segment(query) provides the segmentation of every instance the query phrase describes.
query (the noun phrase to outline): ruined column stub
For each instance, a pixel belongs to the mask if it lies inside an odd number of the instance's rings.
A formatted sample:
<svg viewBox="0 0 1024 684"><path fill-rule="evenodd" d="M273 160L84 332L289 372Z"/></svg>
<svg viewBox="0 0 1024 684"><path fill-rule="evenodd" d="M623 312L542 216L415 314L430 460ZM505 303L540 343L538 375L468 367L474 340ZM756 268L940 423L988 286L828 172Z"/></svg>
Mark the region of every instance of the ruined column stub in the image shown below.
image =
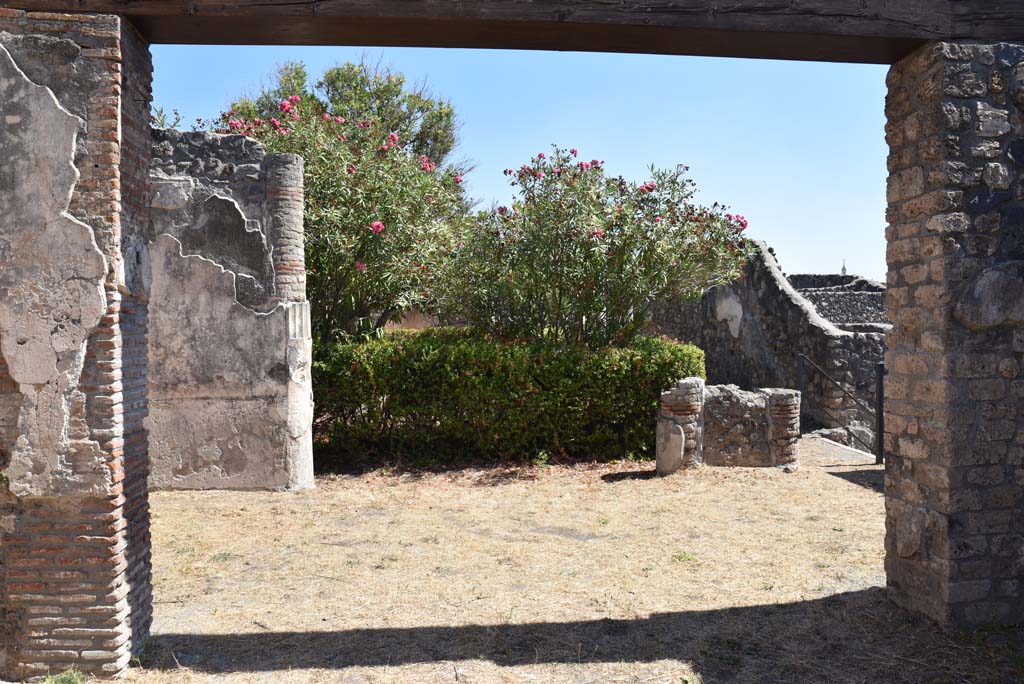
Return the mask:
<svg viewBox="0 0 1024 684"><path fill-rule="evenodd" d="M897 602L942 622L966 627L994 623L1020 623L1024 616L1024 383L1024 330L1019 301L1024 288L1024 174L1024 45L1002 44L931 43L892 67L888 76L887 137L889 143L887 308L894 327L887 338L885 393L886 503L886 573L890 593Z"/></svg>
<svg viewBox="0 0 1024 684"><path fill-rule="evenodd" d="M772 388L763 390L767 395L767 402L771 466L787 466L797 462L796 446L800 438L800 425L801 395L798 391Z"/></svg>
<svg viewBox="0 0 1024 684"><path fill-rule="evenodd" d="M681 379L673 389L662 393L657 425L656 450L656 468L658 474L664 476L674 473L680 469L699 466L702 462L702 446L704 381L700 377Z"/></svg>

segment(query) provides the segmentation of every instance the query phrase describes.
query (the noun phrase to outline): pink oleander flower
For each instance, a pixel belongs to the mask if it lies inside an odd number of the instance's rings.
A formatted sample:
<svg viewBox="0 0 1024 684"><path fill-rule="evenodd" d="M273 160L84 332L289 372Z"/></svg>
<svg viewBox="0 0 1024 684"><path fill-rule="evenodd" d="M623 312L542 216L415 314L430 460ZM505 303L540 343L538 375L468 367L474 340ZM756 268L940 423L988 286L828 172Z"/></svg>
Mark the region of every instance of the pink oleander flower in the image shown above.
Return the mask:
<svg viewBox="0 0 1024 684"><path fill-rule="evenodd" d="M578 150L577 148L573 148L570 150L570 154L574 157L578 156Z"/></svg>
<svg viewBox="0 0 1024 684"><path fill-rule="evenodd" d="M582 171L586 171L590 169L591 167L591 163L589 162L579 162L578 164L578 168Z"/></svg>
<svg viewBox="0 0 1024 684"><path fill-rule="evenodd" d="M356 266L357 270L361 273L365 271L365 265L364 263L360 261L356 261Z"/></svg>
<svg viewBox="0 0 1024 684"><path fill-rule="evenodd" d="M356 166L353 164L349 164L346 170L349 175L354 175L356 172Z"/></svg>
<svg viewBox="0 0 1024 684"><path fill-rule="evenodd" d="M282 100L279 104L279 108L281 112L287 114L293 109L293 105L290 101L286 100Z"/></svg>
<svg viewBox="0 0 1024 684"><path fill-rule="evenodd" d="M540 152L537 154L537 158L542 160L545 159L545 154L544 152Z"/></svg>
<svg viewBox="0 0 1024 684"><path fill-rule="evenodd" d="M383 222L379 221L375 221L370 224L371 233L378 234L384 231L385 229Z"/></svg>
<svg viewBox="0 0 1024 684"><path fill-rule="evenodd" d="M497 212L498 214L503 216L507 214L507 208L503 206L499 206L501 207L498 207Z"/></svg>
<svg viewBox="0 0 1024 684"><path fill-rule="evenodd" d="M461 184L463 182L463 178L460 174L456 174L454 179L457 184Z"/></svg>
<svg viewBox="0 0 1024 684"><path fill-rule="evenodd" d="M289 102L293 104L298 104L301 100L301 96L297 95L298 94L294 94L288 98Z"/></svg>
<svg viewBox="0 0 1024 684"><path fill-rule="evenodd" d="M298 112L293 111L292 113L291 111L291 117L293 120L297 120L299 119L299 115Z"/></svg>
<svg viewBox="0 0 1024 684"><path fill-rule="evenodd" d="M341 124L345 123L345 118L341 116L334 116L334 121L339 124Z"/></svg>
<svg viewBox="0 0 1024 684"><path fill-rule="evenodd" d="M604 237L604 231L600 229L597 229L591 232L591 236L600 239Z"/></svg>
<svg viewBox="0 0 1024 684"><path fill-rule="evenodd" d="M654 219L655 223L659 223L663 220L661 216L656 216Z"/></svg>
<svg viewBox="0 0 1024 684"><path fill-rule="evenodd" d="M388 138L393 145L398 143L399 139L399 137L397 133L393 131L389 134Z"/></svg>
<svg viewBox="0 0 1024 684"><path fill-rule="evenodd" d="M332 116L328 113L324 113L324 120L329 121L331 121L332 120Z"/></svg>
<svg viewBox="0 0 1024 684"><path fill-rule="evenodd" d="M273 117L270 120L271 125L275 128L280 128L281 124L279 120L277 118Z"/></svg>

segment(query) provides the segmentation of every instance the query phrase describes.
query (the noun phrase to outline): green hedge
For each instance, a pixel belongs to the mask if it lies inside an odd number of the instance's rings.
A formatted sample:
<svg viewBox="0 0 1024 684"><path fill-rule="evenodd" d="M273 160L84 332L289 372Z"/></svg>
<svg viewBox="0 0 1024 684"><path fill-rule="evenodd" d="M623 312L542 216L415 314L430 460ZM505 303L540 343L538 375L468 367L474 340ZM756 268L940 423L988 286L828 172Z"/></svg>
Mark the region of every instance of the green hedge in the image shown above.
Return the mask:
<svg viewBox="0 0 1024 684"><path fill-rule="evenodd" d="M492 341L466 329L436 328L423 331L391 333L380 339L359 343L343 343L318 352L314 370L318 419L318 467L352 467L369 455L397 458L419 465L488 460L525 460L552 455L603 460L651 453L654 444L656 416L659 393L687 375L704 377L704 354L699 348L659 338L639 337L630 347L595 350L567 350Z"/></svg>

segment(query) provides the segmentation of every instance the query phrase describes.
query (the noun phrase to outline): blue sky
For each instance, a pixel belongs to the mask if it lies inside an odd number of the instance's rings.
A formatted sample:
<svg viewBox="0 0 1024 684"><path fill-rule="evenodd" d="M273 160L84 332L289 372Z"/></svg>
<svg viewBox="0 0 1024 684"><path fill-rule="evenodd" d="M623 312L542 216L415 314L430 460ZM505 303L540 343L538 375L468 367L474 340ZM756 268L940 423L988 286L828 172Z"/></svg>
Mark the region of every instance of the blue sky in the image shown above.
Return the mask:
<svg viewBox="0 0 1024 684"><path fill-rule="evenodd" d="M256 92L282 61L303 60L314 77L333 64L364 59L388 65L416 83L425 79L434 93L452 100L461 123L456 157L470 159L477 167L465 178L469 193L486 204L509 201L511 194L502 170L520 165L552 144L579 148L582 157L605 159L609 172L642 181L650 164L665 167L687 164L705 202L722 201L750 220L749 234L774 246L786 272L838 272L845 257L849 271L880 279L885 277L885 161L884 122L885 68L879 66L664 56L484 50L306 47L155 46L154 105L181 110L187 125L197 117L213 117L239 94Z"/></svg>

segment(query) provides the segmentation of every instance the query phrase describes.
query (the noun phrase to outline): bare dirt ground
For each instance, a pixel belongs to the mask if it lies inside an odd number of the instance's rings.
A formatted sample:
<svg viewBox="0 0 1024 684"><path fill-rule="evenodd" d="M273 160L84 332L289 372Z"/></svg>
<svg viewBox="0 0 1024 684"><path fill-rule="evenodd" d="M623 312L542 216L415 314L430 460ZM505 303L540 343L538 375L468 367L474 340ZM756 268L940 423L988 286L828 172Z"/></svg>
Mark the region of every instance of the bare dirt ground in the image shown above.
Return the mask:
<svg viewBox="0 0 1024 684"><path fill-rule="evenodd" d="M1024 682L1024 658L1020 632L1002 631L970 635L949 635L890 604L884 595L882 473L870 457L810 438L802 444L802 469L790 475L774 469L702 469L663 479L652 478L651 463L472 471L417 476L382 473L320 480L318 490L299 494L237 493L160 493L153 496L156 604L153 640L129 677L130 684L339 683L726 683L782 682L970 684Z"/></svg>

